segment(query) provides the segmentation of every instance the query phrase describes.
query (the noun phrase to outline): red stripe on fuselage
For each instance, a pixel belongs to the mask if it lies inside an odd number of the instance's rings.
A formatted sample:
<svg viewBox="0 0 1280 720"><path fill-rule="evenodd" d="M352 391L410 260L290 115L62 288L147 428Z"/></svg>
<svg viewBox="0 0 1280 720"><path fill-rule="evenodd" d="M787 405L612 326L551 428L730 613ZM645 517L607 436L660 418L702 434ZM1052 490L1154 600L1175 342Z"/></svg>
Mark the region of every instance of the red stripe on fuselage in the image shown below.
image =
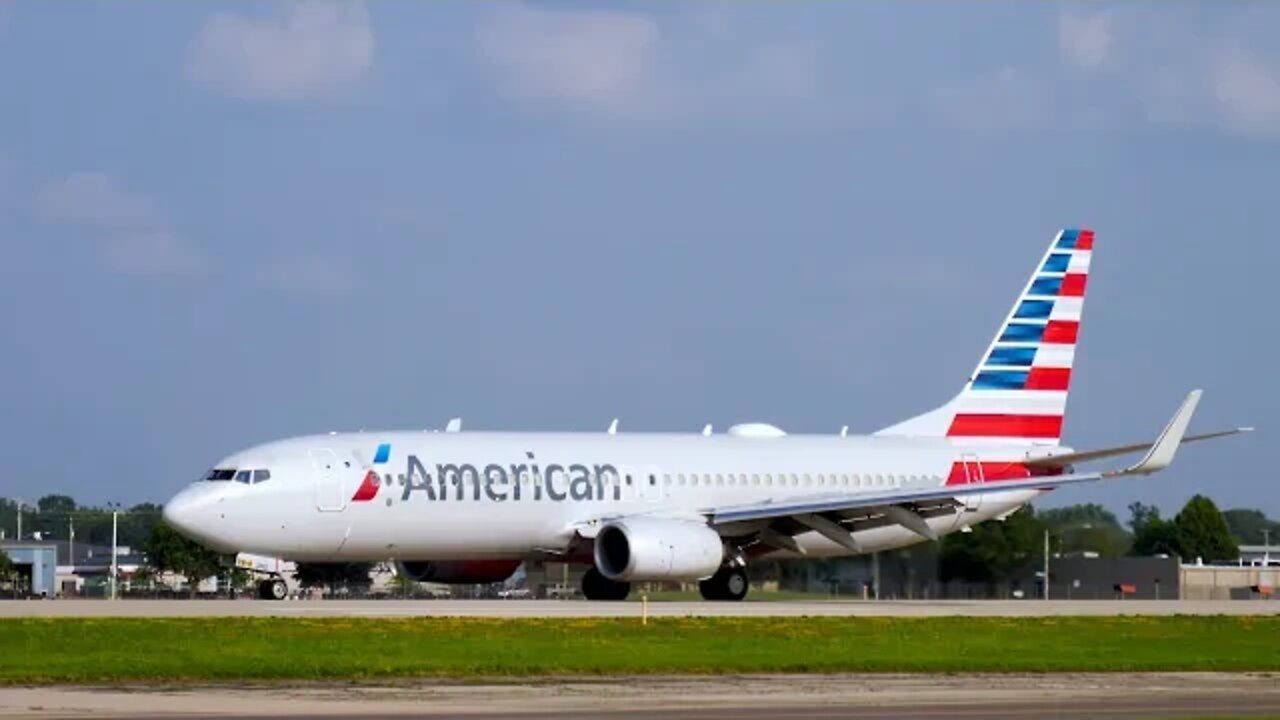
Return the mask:
<svg viewBox="0 0 1280 720"><path fill-rule="evenodd" d="M975 482L995 482L1017 480L1061 474L1062 470L1058 468L1029 468L1020 462L1012 461L985 461L981 462L953 462L945 485L963 485Z"/></svg>
<svg viewBox="0 0 1280 720"><path fill-rule="evenodd" d="M947 434L948 437L1004 437L1027 438L1059 438L1063 420L1061 416L994 414L957 414L953 420Z"/></svg>
<svg viewBox="0 0 1280 720"><path fill-rule="evenodd" d="M1050 390L1063 391L1068 390L1071 372L1070 368L1032 367L1029 372L1024 386L1025 390Z"/></svg>
<svg viewBox="0 0 1280 720"><path fill-rule="evenodd" d="M1050 320L1046 326L1041 341L1047 344L1076 344L1078 335L1079 323L1075 321Z"/></svg>

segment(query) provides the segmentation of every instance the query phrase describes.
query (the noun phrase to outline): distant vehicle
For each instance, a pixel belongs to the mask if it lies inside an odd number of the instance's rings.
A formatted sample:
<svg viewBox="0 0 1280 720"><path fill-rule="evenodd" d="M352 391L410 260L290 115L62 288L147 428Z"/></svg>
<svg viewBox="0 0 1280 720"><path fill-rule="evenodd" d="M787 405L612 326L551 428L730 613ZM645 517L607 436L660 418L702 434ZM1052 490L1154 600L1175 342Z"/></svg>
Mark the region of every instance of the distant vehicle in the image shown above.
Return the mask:
<svg viewBox="0 0 1280 720"><path fill-rule="evenodd" d="M498 591L498 597L504 599L524 599L532 597L532 591L527 588L507 588Z"/></svg>
<svg viewBox="0 0 1280 720"><path fill-rule="evenodd" d="M292 577L296 570L296 564L280 558L242 552L235 555L235 566L250 573L257 583L257 593L260 599L282 600L300 589L295 585L291 585L286 578Z"/></svg>
<svg viewBox="0 0 1280 720"><path fill-rule="evenodd" d="M230 455L165 505L164 516L179 531L223 552L254 552L301 561L380 561L392 556L407 575L421 581L492 584L508 579L524 559L588 564L580 589L588 599L622 600L636 581L697 581L708 600L741 600L748 592L746 564L757 558L846 555L903 547L1007 515L1048 489L1103 479L1153 474L1171 464L1180 443L1232 434L1244 428L1186 437L1201 391L1192 391L1154 442L1078 452L1060 443L1095 235L1091 229L1067 229L1057 233L959 393L941 407L868 435L795 435L765 423L741 423L722 433L618 433L616 422L601 433L462 432L460 421L443 433L417 431L334 433L275 441ZM1143 452L1138 463L1114 470L1078 472L1075 465ZM960 284L974 279L958 275L947 279ZM894 352L871 344L869 352Z"/></svg>

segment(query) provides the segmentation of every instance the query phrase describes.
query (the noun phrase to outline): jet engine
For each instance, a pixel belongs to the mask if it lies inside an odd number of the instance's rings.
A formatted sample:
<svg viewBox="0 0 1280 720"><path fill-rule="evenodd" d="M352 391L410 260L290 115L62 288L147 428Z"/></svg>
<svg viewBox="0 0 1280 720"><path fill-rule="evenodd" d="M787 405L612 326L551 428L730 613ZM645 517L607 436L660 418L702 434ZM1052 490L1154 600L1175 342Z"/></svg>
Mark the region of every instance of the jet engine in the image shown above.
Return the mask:
<svg viewBox="0 0 1280 720"><path fill-rule="evenodd" d="M397 570L414 581L450 584L484 584L504 581L512 575L520 564L521 560L456 560L454 561L402 561L397 563Z"/></svg>
<svg viewBox="0 0 1280 720"><path fill-rule="evenodd" d="M608 522L599 530L594 543L594 559L596 568L608 579L617 582L675 580L700 580L711 576L721 567L724 556L724 546L719 534L702 522L659 518L626 518Z"/></svg>

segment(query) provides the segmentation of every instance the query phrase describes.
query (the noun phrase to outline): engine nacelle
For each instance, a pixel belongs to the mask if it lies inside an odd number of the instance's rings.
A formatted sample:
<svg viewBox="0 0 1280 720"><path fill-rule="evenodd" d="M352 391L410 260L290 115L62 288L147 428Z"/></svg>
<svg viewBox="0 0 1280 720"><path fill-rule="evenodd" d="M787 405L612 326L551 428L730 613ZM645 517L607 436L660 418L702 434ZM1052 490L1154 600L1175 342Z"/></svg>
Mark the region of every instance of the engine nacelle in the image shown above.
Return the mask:
<svg viewBox="0 0 1280 720"><path fill-rule="evenodd" d="M397 563L397 571L418 582L433 582L447 584L484 584L504 581L514 573L520 564L521 560L457 560L453 561L402 561Z"/></svg>
<svg viewBox="0 0 1280 720"><path fill-rule="evenodd" d="M721 567L724 555L724 546L719 534L702 522L652 518L627 518L608 522L599 530L594 543L594 562L599 572L610 580L625 582L655 580L700 580L711 576Z"/></svg>

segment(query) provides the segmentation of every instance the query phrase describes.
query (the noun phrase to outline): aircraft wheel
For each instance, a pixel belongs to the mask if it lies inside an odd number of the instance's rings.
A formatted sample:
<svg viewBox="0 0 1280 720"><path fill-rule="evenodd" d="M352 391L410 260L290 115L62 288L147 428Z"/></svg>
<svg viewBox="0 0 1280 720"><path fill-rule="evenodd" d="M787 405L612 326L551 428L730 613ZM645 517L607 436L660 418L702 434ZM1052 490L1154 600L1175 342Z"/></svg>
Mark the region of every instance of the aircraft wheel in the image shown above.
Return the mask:
<svg viewBox="0 0 1280 720"><path fill-rule="evenodd" d="M745 569L738 567L723 566L713 576L699 583L699 589L704 599L712 601L741 601L747 595L749 584Z"/></svg>
<svg viewBox="0 0 1280 720"><path fill-rule="evenodd" d="M630 583L613 581L606 578L593 566L584 575L582 581L582 590L584 597L590 600L618 601L626 599L630 591Z"/></svg>

